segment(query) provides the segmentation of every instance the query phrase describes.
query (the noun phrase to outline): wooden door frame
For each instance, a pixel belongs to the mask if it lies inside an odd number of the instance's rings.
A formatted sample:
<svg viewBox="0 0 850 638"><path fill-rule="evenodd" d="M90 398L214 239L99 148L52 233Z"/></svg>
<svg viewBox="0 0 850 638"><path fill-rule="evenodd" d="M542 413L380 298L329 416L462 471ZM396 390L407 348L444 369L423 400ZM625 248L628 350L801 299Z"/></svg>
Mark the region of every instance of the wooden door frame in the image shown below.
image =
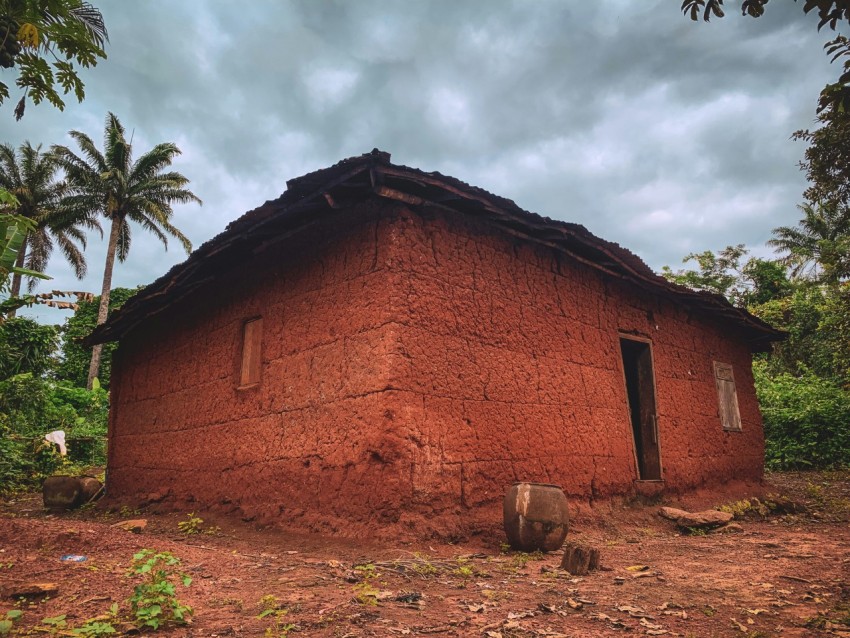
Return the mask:
<svg viewBox="0 0 850 638"><path fill-rule="evenodd" d="M664 483L664 468L658 414L658 399L656 375L656 370L654 360L654 349L652 339L620 330L618 336L619 361L620 363L630 429L632 436L632 449L636 475L635 482L648 483ZM634 434L634 426L631 421L631 406L629 402L628 385L620 341L629 340L647 344L649 348L650 362L652 370L652 387L654 407L654 425L656 432L656 444L658 449L659 479L644 479L640 477L640 463L637 452L637 444Z"/></svg>

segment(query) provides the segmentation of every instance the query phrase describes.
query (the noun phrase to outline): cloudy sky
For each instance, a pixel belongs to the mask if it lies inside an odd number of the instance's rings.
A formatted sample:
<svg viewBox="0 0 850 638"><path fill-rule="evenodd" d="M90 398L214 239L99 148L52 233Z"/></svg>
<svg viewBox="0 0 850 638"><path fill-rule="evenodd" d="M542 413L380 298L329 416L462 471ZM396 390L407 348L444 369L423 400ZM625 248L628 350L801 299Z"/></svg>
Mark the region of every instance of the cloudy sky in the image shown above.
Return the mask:
<svg viewBox="0 0 850 638"><path fill-rule="evenodd" d="M0 108L0 141L72 145L67 130L81 130L100 141L105 113L112 110L132 133L137 155L160 141L175 141L184 152L174 166L192 180L192 188L205 204L178 207L175 222L197 246L221 231L230 220L283 192L287 179L378 147L391 153L394 162L446 173L516 201L522 207L553 218L582 223L596 234L634 250L658 271L665 263L678 266L685 253L744 242L769 255L763 245L773 227L796 221L804 180L797 166L805 147L788 139L793 131L812 125L818 91L839 73L820 49L831 33L816 31L817 16L803 16L801 3L771 3L762 19L742 18L731 1L726 18L708 24L691 22L679 12L680 0L580 2L573 0L291 0L224 1L98 0L110 33L108 60L85 74L87 99L60 112L46 105L31 106L18 124L10 114L15 98ZM128 261L116 267L114 285L132 286L150 282L186 256L175 242L168 250L138 229ZM60 258L50 262L51 288L98 291L106 244L95 235L88 248L89 277L78 283ZM63 315L41 310L29 312L45 321L61 321Z"/></svg>

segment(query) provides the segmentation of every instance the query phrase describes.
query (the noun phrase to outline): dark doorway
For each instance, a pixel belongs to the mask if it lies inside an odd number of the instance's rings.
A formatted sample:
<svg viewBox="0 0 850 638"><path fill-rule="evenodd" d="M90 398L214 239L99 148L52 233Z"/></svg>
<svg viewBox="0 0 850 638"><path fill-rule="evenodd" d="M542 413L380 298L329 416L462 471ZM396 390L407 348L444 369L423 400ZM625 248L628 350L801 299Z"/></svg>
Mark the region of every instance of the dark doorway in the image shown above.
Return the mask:
<svg viewBox="0 0 850 638"><path fill-rule="evenodd" d="M640 480L661 480L661 469L658 438L653 367L650 344L646 342L622 337L620 341L627 393Z"/></svg>

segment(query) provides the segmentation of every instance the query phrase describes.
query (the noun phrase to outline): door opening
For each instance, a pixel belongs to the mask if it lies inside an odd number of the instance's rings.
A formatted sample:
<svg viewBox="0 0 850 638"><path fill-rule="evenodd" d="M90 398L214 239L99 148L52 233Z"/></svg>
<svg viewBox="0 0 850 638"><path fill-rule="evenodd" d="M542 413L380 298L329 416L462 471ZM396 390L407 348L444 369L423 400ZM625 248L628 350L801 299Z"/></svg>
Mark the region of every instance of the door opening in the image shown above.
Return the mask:
<svg viewBox="0 0 850 638"><path fill-rule="evenodd" d="M627 338L621 338L620 342L631 421L640 480L661 480L660 450L658 439L653 366L650 343Z"/></svg>

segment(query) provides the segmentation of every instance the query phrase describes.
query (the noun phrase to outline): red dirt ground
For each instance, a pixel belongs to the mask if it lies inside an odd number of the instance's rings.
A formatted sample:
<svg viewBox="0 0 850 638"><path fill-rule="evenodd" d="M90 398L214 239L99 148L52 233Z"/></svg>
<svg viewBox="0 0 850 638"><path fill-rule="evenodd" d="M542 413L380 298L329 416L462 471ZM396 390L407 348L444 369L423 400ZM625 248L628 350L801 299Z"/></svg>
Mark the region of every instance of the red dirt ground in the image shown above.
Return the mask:
<svg viewBox="0 0 850 638"><path fill-rule="evenodd" d="M0 600L0 617L16 606L24 612L12 635L48 635L40 619L66 613L69 629L107 611L114 601L127 620L134 579L125 575L132 555L143 547L170 552L182 559L181 569L195 578L189 589L178 589L179 597L195 609L191 625L160 631L169 636L277 636L291 635L347 637L420 635L518 638L569 636L661 635L695 637L850 636L850 473L771 475L766 490L807 504L808 514L745 517L740 534L683 535L656 514L656 506L601 509L575 520L569 539L601 548L604 570L576 578L558 569L561 553L533 556L501 551L502 537L477 538L455 545L403 540L393 543L300 535L200 513L202 530L218 524L219 533L186 535L177 528L184 514L85 511L59 516L44 512L38 495L25 495L0 503L0 590L29 581L55 583L59 594L46 600ZM273 614L261 619L263 596L274 596L286 613L276 627ZM148 527L138 536L109 525L130 518L147 518ZM62 554L84 554L89 559L81 563L61 563ZM364 586L363 573L375 573ZM628 570L637 565L647 566L645 571Z"/></svg>

